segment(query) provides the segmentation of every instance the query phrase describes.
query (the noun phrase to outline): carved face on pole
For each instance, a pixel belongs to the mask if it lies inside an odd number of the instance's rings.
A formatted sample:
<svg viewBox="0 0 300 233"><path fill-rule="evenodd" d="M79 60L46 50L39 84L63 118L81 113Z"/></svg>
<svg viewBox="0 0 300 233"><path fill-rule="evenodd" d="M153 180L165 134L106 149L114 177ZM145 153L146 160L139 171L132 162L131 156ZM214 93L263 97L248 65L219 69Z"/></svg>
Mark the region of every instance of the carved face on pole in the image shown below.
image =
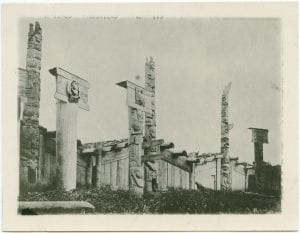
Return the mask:
<svg viewBox="0 0 300 233"><path fill-rule="evenodd" d="M78 102L79 98L80 100L79 91L79 83L76 81L74 80L70 82L67 87L67 91L70 103L71 102Z"/></svg>

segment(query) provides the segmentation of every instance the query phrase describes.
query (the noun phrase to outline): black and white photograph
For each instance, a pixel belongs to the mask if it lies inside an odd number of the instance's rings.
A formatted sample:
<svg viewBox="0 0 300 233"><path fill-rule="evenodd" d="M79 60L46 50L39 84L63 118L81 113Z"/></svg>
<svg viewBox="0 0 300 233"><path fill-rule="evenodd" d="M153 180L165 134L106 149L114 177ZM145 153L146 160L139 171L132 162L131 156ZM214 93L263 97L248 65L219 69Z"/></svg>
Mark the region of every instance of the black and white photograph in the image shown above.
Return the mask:
<svg viewBox="0 0 300 233"><path fill-rule="evenodd" d="M169 16L163 13L150 15L137 14L124 17L117 14L72 17L67 14L54 16L19 17L13 26L17 34L15 47L17 52L15 72L16 94L10 101L15 101L17 136L16 172L17 186L17 208L13 210L19 218L35 215L83 216L100 215L195 215L200 216L211 215L222 216L226 215L261 216L282 214L284 189L282 182L284 172L282 166L290 156L283 153L284 95L284 26L280 17L205 17Z"/></svg>

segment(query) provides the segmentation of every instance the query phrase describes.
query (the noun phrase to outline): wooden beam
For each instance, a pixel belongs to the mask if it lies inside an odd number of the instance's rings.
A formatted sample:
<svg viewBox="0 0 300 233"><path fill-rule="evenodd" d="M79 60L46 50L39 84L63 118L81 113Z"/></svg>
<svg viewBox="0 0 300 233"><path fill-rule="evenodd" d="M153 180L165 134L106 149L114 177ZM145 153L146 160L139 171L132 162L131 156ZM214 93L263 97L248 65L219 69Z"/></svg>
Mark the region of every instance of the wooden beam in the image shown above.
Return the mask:
<svg viewBox="0 0 300 233"><path fill-rule="evenodd" d="M199 163L200 161L200 159L196 158L187 158L187 163Z"/></svg>
<svg viewBox="0 0 300 233"><path fill-rule="evenodd" d="M173 152L169 150L164 150L163 152L159 154L145 155L142 156L142 160L143 162L147 161L162 160L167 162L175 166L188 172L192 172L192 168L191 164L194 163L188 160L191 160L186 157L186 153L185 151L179 152Z"/></svg>
<svg viewBox="0 0 300 233"><path fill-rule="evenodd" d="M174 157L179 156L183 156L187 158L188 156L187 157L187 152L184 150L180 150L182 151L170 151L172 152L172 156L176 156Z"/></svg>
<svg viewBox="0 0 300 233"><path fill-rule="evenodd" d="M161 145L160 146L161 151L168 149L174 148L174 143L170 142L166 143L164 143Z"/></svg>
<svg viewBox="0 0 300 233"><path fill-rule="evenodd" d="M187 157L183 156L178 156L179 155L177 151L177 157L176 155L175 157L173 152L168 150L166 150L162 152L163 155L162 160L167 162L179 168L188 172L192 172L192 166L187 163ZM183 150L183 154L186 154L185 150L184 152Z"/></svg>

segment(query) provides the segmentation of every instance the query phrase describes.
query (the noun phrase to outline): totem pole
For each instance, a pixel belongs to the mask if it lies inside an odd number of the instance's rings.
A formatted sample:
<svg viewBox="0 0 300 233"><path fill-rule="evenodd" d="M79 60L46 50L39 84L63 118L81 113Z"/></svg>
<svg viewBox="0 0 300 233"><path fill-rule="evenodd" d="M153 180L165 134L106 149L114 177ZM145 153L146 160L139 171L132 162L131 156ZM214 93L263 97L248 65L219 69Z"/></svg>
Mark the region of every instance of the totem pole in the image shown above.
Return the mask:
<svg viewBox="0 0 300 233"><path fill-rule="evenodd" d="M127 89L127 101L129 117L129 178L129 189L134 193L140 197L143 193L144 185L144 181L142 161L143 148L142 146L143 142L144 126L144 112L151 113L154 108L152 104L153 93L129 81L124 81L116 84L120 86Z"/></svg>
<svg viewBox="0 0 300 233"><path fill-rule="evenodd" d="M152 113L145 113L145 141L151 143L151 141L155 140L156 136L156 126L155 103L155 74L154 72L155 68L155 64L152 57L150 57L150 60L146 59L145 68L145 89L153 93L152 105L153 107ZM154 161L151 167L155 169L150 170L149 168L150 166L149 162L145 162L144 170L145 182L145 191L148 192L155 191L154 189L153 191L152 180L156 181L155 182L154 185L158 184L157 183L157 175L156 164ZM158 150L157 152L157 147L151 147L146 149L145 148L144 154L147 155L156 154L160 152Z"/></svg>
<svg viewBox="0 0 300 233"><path fill-rule="evenodd" d="M34 184L37 180L37 172L39 149L39 119L40 97L40 78L41 60L42 38L42 30L39 23L36 21L35 26L31 23L29 28L27 48L26 65L26 73L27 75L23 83L23 87L19 86L19 96L24 105L21 113L22 117L20 124L20 144L21 156L20 167L22 171L27 171L29 168L34 174L34 180L30 181ZM27 176L28 172L20 172L20 177L21 185L28 184Z"/></svg>
<svg viewBox="0 0 300 233"><path fill-rule="evenodd" d="M229 144L229 130L232 129L233 125L228 123L228 97L231 86L231 82L223 89L221 108L221 152L223 156L222 160L221 161L221 189L224 190L231 190L231 186L230 167Z"/></svg>
<svg viewBox="0 0 300 233"><path fill-rule="evenodd" d="M54 68L49 70L51 74L56 77L56 92L54 97L57 99L56 108L56 149L57 169L56 174L57 184L56 184L59 189L68 190L76 189L76 178L77 156L77 108L79 107L85 110L89 111L88 98L88 89L90 88L90 84L85 80L71 73L60 68Z"/></svg>
<svg viewBox="0 0 300 233"><path fill-rule="evenodd" d="M253 128L249 128L252 132L252 142L254 142L255 165L256 189L258 192L263 190L264 186L263 181L264 183L263 172L263 167L264 163L263 156L263 145L264 143L268 143L268 131L267 129Z"/></svg>

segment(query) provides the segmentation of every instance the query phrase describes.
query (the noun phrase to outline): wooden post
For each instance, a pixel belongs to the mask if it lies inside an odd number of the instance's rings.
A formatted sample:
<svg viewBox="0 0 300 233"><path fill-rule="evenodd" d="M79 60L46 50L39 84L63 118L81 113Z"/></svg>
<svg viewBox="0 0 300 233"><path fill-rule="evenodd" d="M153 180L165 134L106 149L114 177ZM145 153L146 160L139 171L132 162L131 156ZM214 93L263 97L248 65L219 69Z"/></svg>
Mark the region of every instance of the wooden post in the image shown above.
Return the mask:
<svg viewBox="0 0 300 233"><path fill-rule="evenodd" d="M234 125L228 123L228 97L231 86L231 81L223 90L221 106L222 106L221 113L221 153L223 154L223 158L221 164L221 171L222 175L221 184L221 189L224 190L231 190L230 168L229 144L229 131L233 126Z"/></svg>
<svg viewBox="0 0 300 233"><path fill-rule="evenodd" d="M101 185L101 170L102 164L101 166L102 160L102 150L100 150L98 155L97 158L96 173L96 188L99 189L100 189Z"/></svg>
<svg viewBox="0 0 300 233"><path fill-rule="evenodd" d="M57 133L56 134L56 145L57 167L57 174L56 172L57 179L57 183L58 187L68 190L75 189L76 187L76 174L77 152L77 107L75 103L65 103L61 101L57 101L56 108L57 115L56 122Z"/></svg>
<svg viewBox="0 0 300 233"><path fill-rule="evenodd" d="M192 171L191 171L187 174L189 174L189 189L194 189L195 183L195 164L192 164Z"/></svg>
<svg viewBox="0 0 300 233"><path fill-rule="evenodd" d="M256 191L262 191L264 187L263 174L263 145L264 143L268 143L268 131L267 129L253 128L248 128L252 130L252 142L254 142L255 165L255 171L256 187Z"/></svg>
<svg viewBox="0 0 300 233"><path fill-rule="evenodd" d="M93 155L91 155L90 157L89 155L88 162L86 173L86 186L89 188L93 187L92 186L92 177L93 173L92 175L93 167Z"/></svg>
<svg viewBox="0 0 300 233"><path fill-rule="evenodd" d="M77 107L87 110L89 110L88 102L88 95L89 83L85 80L60 68L54 68L48 71L56 77L56 89L55 98L57 99L56 118L56 147L57 169L56 174L57 188L65 190L71 190L76 188L76 178L77 156Z"/></svg>

